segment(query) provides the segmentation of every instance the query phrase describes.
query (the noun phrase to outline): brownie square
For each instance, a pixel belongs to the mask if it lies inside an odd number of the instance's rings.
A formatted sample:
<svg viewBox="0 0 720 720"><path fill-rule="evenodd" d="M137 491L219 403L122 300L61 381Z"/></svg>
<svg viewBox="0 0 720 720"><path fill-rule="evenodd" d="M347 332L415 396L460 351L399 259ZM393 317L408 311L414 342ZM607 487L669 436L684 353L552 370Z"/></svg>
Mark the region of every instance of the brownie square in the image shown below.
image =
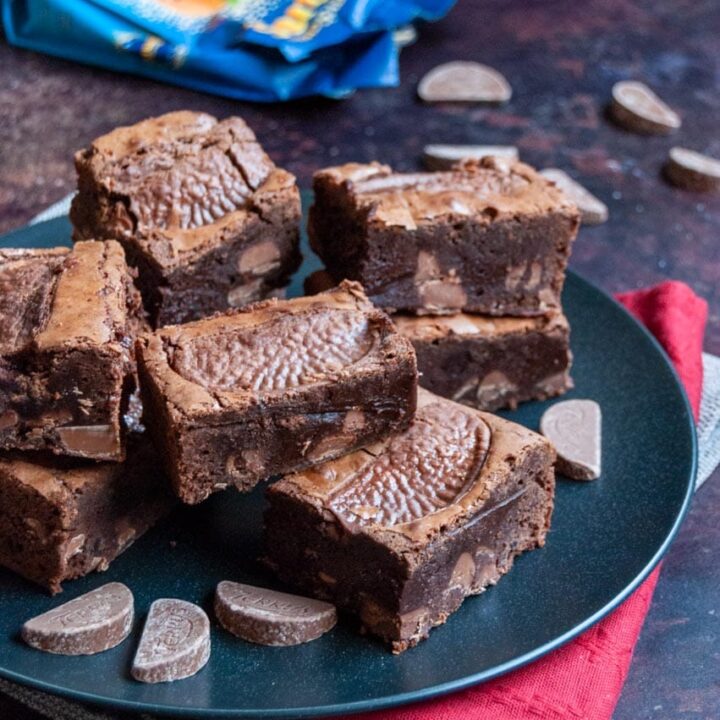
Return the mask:
<svg viewBox="0 0 720 720"><path fill-rule="evenodd" d="M60 592L62 582L83 576L95 570L105 571L112 560L126 549L173 506L174 500L167 481L158 470L156 456L149 441L133 435L128 444L128 457L124 463L90 463L38 454L33 456L14 454L0 458L0 564L55 593Z"/></svg>
<svg viewBox="0 0 720 720"><path fill-rule="evenodd" d="M537 316L560 307L560 297L569 253L579 225L579 211L557 187L523 163L490 157L477 161L467 161L448 172L400 174L381 164L349 164L318 171L314 178L315 201L309 216L310 243L336 281L347 278L361 282L372 302L386 310L435 315L465 312L498 315Z"/></svg>
<svg viewBox="0 0 720 720"><path fill-rule="evenodd" d="M542 546L550 525L554 495L554 448L545 438L516 424L419 390L417 415L407 431L339 459L286 477L269 488L265 525L266 560L283 581L358 615L364 629L390 644L394 652L401 652L425 639L432 628L445 622L468 595L480 593L507 572L520 552Z"/></svg>
<svg viewBox="0 0 720 720"><path fill-rule="evenodd" d="M501 317L462 314L439 317L394 316L393 320L400 333L412 342L416 352L421 385L432 392L479 409L492 410L517 407L518 403L530 400L544 400L563 393L573 386L569 373L572 357L569 346L569 327L566 317L559 311L545 316L529 318Z"/></svg>
<svg viewBox="0 0 720 720"><path fill-rule="evenodd" d="M132 349L139 321L137 315L139 299L128 271L123 251L118 242L78 242L73 249L26 250L20 249L0 250L0 449L48 450L59 454L95 459L122 460L124 453L120 418L133 382L134 363Z"/></svg>
<svg viewBox="0 0 720 720"><path fill-rule="evenodd" d="M358 284L347 282L330 293L284 301L273 300L184 325L166 327L138 341L138 362L146 424L161 451L178 496L186 503L197 503L214 491L232 485L247 491L262 479L306 467L343 454L406 428L414 414L417 379L415 356L411 343L397 333L389 317L371 305Z"/></svg>
<svg viewBox="0 0 720 720"><path fill-rule="evenodd" d="M130 263L138 268L140 288L152 322L157 326L191 320L267 297L274 289L285 285L300 263L299 242L300 199L294 176L272 164L248 126L238 117L219 121L207 114L184 111L171 113L115 130L97 139L75 157L79 190L70 212L76 239L114 238L124 245Z"/></svg>

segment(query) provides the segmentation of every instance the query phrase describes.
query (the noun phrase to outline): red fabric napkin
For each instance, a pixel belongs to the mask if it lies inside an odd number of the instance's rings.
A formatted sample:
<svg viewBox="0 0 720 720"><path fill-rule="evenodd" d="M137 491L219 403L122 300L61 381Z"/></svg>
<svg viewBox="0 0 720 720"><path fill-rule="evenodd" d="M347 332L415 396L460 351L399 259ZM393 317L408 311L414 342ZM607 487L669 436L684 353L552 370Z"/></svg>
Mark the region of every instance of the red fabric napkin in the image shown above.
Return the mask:
<svg viewBox="0 0 720 720"><path fill-rule="evenodd" d="M637 590L614 612L573 641L526 667L481 685L448 696L394 710L372 712L361 717L371 720L610 720L627 674L635 645L650 604L659 573L658 567ZM707 304L683 283L670 281L649 289L619 294L618 298L637 318L647 326L665 348L686 388L696 419L698 415L702 384L702 343L707 316Z"/></svg>

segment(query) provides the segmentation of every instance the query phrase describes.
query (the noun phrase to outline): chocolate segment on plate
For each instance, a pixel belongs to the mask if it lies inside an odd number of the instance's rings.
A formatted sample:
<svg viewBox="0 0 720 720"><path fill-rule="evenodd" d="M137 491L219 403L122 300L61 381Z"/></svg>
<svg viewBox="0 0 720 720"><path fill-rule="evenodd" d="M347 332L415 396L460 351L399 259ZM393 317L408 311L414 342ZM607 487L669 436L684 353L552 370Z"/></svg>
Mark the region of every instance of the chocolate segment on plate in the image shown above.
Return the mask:
<svg viewBox="0 0 720 720"><path fill-rule="evenodd" d="M335 281L347 278L361 282L373 303L388 310L435 315L465 312L499 315L537 316L559 308L566 265L579 223L578 210L557 187L523 163L487 157L479 161L466 161L449 172L400 174L381 164L349 164L320 171L314 175L315 204L311 207L308 228L313 249L320 255Z"/></svg>
<svg viewBox="0 0 720 720"><path fill-rule="evenodd" d="M602 224L608 220L608 209L605 204L562 170L555 168L547 168L540 171L543 176L557 185L576 205L581 213L583 224L588 225Z"/></svg>
<svg viewBox="0 0 720 720"><path fill-rule="evenodd" d="M130 673L136 680L147 683L169 682L190 677L202 669L209 660L211 648L209 619L204 611L196 605L179 599L159 599L152 602Z"/></svg>
<svg viewBox="0 0 720 720"><path fill-rule="evenodd" d="M254 643L273 646L291 646L314 640L333 628L337 621L337 614L334 606L326 602L235 582L223 581L217 586L215 600L215 614L225 629L241 638Z"/></svg>
<svg viewBox="0 0 720 720"><path fill-rule="evenodd" d="M394 316L393 320L399 332L413 344L416 352L421 385L427 390L478 409L493 410L505 407L516 408L518 403L530 400L542 400L561 394L573 386L569 373L572 357L569 347L569 325L563 313L555 312L542 317L532 318L498 317L465 314L437 317Z"/></svg>
<svg viewBox="0 0 720 720"><path fill-rule="evenodd" d="M113 582L78 597L26 622L22 629L23 640L32 647L51 653L67 655L90 655L105 651L120 644L128 635L131 629L134 615L134 602L132 593L124 584Z"/></svg>
<svg viewBox="0 0 720 720"><path fill-rule="evenodd" d="M181 326L166 327L139 342L139 363L147 425L161 448L176 491L184 502L194 503L231 484L249 491L258 481L333 458L407 428L414 412L417 377L415 354L409 342L398 334L389 318L370 304L357 283L344 283L331 293L285 301L269 301L232 313Z"/></svg>
<svg viewBox="0 0 720 720"><path fill-rule="evenodd" d="M124 246L131 263L137 267L143 298L155 325L182 322L261 299L286 282L299 263L300 198L294 177L272 163L247 125L237 116L220 121L207 114L184 111L171 113L115 130L93 141L90 147L76 154L79 191L70 209L75 239L117 238Z"/></svg>
<svg viewBox="0 0 720 720"><path fill-rule="evenodd" d="M541 431L555 446L557 453L557 468L560 473L570 478L578 480L592 480L598 478L601 472L601 408L595 401L573 399L556 403L543 413L540 424Z"/></svg>
<svg viewBox="0 0 720 720"><path fill-rule="evenodd" d="M511 568L515 557L523 551L543 545L553 509L555 453L550 443L539 435L513 423L418 390L418 413L408 431L307 471L285 477L268 490L269 507L265 519L266 557L280 578L303 591L357 614L366 629L389 643L397 653L417 644L459 607L466 596L482 592Z"/></svg>
<svg viewBox="0 0 720 720"><path fill-rule="evenodd" d="M122 249L118 243L82 242L72 248L0 250L0 449L40 450L98 460L122 460L124 453L121 416L132 382L134 364L131 350L137 325L138 296L130 278Z"/></svg>
<svg viewBox="0 0 720 720"><path fill-rule="evenodd" d="M669 153L669 158L665 168L665 173L668 179L675 185L691 191L700 192L720 191L720 160L682 147L673 147Z"/></svg>
<svg viewBox="0 0 720 720"><path fill-rule="evenodd" d="M638 132L648 134L667 134L680 128L681 120L678 114L664 103L650 88L641 82L633 81L622 81L615 84L612 90L611 112L614 119L625 128Z"/></svg>
<svg viewBox="0 0 720 720"><path fill-rule="evenodd" d="M105 571L112 561L161 518L175 503L168 480L158 467L158 458L148 439L131 432L127 446L127 457L124 462L80 463L71 459L13 453L0 458L0 564L55 593L60 592L62 583L95 571Z"/></svg>
<svg viewBox="0 0 720 720"><path fill-rule="evenodd" d="M506 102L512 97L512 88L504 76L493 68L476 62L452 61L435 67L422 78L418 86L418 95L426 102L470 102L501 103Z"/></svg>

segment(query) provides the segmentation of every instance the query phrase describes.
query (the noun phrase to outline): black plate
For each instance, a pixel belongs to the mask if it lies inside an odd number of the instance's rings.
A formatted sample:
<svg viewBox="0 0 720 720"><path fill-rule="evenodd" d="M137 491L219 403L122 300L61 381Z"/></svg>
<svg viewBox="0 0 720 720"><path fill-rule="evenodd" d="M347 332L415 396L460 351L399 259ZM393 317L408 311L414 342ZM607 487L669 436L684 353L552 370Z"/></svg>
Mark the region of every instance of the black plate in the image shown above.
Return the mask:
<svg viewBox="0 0 720 720"><path fill-rule="evenodd" d="M387 707L425 698L478 683L534 660L583 631L616 606L645 578L666 550L688 507L697 464L694 425L684 392L668 360L653 338L610 297L570 272L563 301L572 326L575 390L567 396L597 399L603 409L603 476L591 484L559 482L552 530L545 549L522 556L511 573L485 594L470 599L422 645L397 657L342 624L317 642L293 648L267 648L249 645L216 628L213 633L213 652L209 665L194 678L173 684L145 686L130 679L128 670L139 632L115 650L86 659L45 655L22 645L16 634L25 619L112 579L126 583L134 591L139 618L155 597L170 596L201 603L210 611L213 586L224 578L269 585L272 581L257 567L262 489L244 497L230 490L195 508L180 510L137 543L105 572L67 584L62 598L54 599L8 572L0 571L0 676L52 692L117 708L200 717L305 717ZM22 229L0 240L0 246L49 246L68 243L69 226L65 218ZM530 403L505 416L535 429L546 403ZM314 257L305 264L299 278L318 266ZM290 294L301 292L297 278Z"/></svg>

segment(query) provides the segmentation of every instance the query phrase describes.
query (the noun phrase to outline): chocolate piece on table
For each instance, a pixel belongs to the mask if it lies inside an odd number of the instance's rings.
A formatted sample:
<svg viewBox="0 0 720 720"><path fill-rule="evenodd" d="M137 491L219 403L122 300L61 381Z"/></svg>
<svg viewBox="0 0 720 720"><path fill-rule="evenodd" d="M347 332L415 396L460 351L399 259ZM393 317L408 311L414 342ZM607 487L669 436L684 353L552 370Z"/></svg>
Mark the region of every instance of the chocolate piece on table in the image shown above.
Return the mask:
<svg viewBox="0 0 720 720"><path fill-rule="evenodd" d="M185 111L171 113L109 132L75 155L79 190L69 214L75 227L74 239L115 238L123 244L130 262L139 269L139 284L152 321L157 325L186 321L266 297L274 289L285 284L300 262L299 245L300 196L293 176L274 165L241 118L229 118L219 122L210 115Z"/></svg>
<svg viewBox="0 0 720 720"><path fill-rule="evenodd" d="M531 318L497 317L464 314L439 317L394 316L393 320L400 333L412 342L416 352L421 385L427 390L478 409L493 410L505 407L515 408L518 403L530 400L543 400L561 394L573 386L569 373L572 358L569 347L569 328L567 320L562 313L556 312L546 316Z"/></svg>
<svg viewBox="0 0 720 720"><path fill-rule="evenodd" d="M0 457L0 564L55 593L60 592L62 582L83 576L95 570L103 570L173 506L175 501L169 490L169 484L157 467L157 457L148 440L132 435L128 440L128 456L124 463L82 463L52 456L11 454Z"/></svg>
<svg viewBox="0 0 720 720"><path fill-rule="evenodd" d="M677 113L668 106L645 84L635 81L620 81L613 86L610 112L615 121L627 129L646 134L667 134L681 127L681 119Z"/></svg>
<svg viewBox="0 0 720 720"><path fill-rule="evenodd" d="M73 248L0 250L0 449L49 450L55 453L93 459L121 460L124 454L121 418L133 380L134 365L132 346L139 321L136 317L138 297L129 274L121 246L114 242L81 242Z"/></svg>
<svg viewBox="0 0 720 720"><path fill-rule="evenodd" d="M22 638L28 645L45 652L67 655L89 655L96 654L117 646L129 635L134 617L134 600L131 591L122 583L112 582L80 596L26 622L22 629Z"/></svg>
<svg viewBox="0 0 720 720"><path fill-rule="evenodd" d="M553 444L557 452L557 471L569 478L579 480L593 480L601 475L601 408L595 401L589 400L572 399L556 403L543 413L540 423L540 430Z"/></svg>
<svg viewBox="0 0 720 720"><path fill-rule="evenodd" d="M215 600L215 614L223 627L238 637L253 643L272 646L291 646L315 640L334 627L337 621L336 609L330 603L235 582L223 581L217 585Z"/></svg>
<svg viewBox="0 0 720 720"><path fill-rule="evenodd" d="M665 175L676 186L695 192L710 192L720 190L720 159L701 154L695 151L680 147L673 147L669 152L669 159L665 166Z"/></svg>
<svg viewBox="0 0 720 720"><path fill-rule="evenodd" d="M310 210L309 229L311 244L336 282L346 277L361 282L372 302L385 309L432 315L466 312L500 315L536 316L558 308L569 252L579 224L579 211L559 189L525 164L488 157L478 162L466 161L450 172L400 174L381 164L349 164L319 171L314 178L315 202Z"/></svg>
<svg viewBox="0 0 720 720"><path fill-rule="evenodd" d="M250 490L258 481L333 458L406 428L414 413L417 376L415 355L410 343L398 334L389 318L370 304L358 284L346 282L330 293L284 301L272 300L186 325L165 327L138 342L138 358L146 424L161 451L178 496L186 503L197 503L215 491L232 484L241 490Z"/></svg>
<svg viewBox="0 0 720 720"><path fill-rule="evenodd" d="M416 645L458 608L466 596L479 593L510 569L517 554L543 545L550 524L554 493L554 449L545 438L516 424L418 390L418 412L409 430L339 459L282 479L267 490L269 505L265 518L265 544L268 563L283 581L358 615L365 629L389 643L395 653Z"/></svg>
<svg viewBox="0 0 720 720"><path fill-rule="evenodd" d="M418 95L424 102L469 102L502 103L507 102L512 97L512 88L504 76L493 68L476 62L452 61L435 67L422 78L418 86Z"/></svg>
<svg viewBox="0 0 720 720"><path fill-rule="evenodd" d="M591 193L562 170L555 168L547 168L540 171L543 176L557 185L578 208L581 213L581 220L583 225L593 225L605 223L608 218L608 208L602 201Z"/></svg>
<svg viewBox="0 0 720 720"><path fill-rule="evenodd" d="M205 666L209 659L211 650L210 623L206 613L198 606L184 600L163 598L154 601L151 606L131 669L131 673L134 679L147 683L169 682L186 678L195 674Z"/></svg>
<svg viewBox="0 0 720 720"><path fill-rule="evenodd" d="M426 167L430 170L448 170L452 168L458 163L464 160L479 160L487 156L497 157L509 160L518 160L519 156L517 148L513 146L495 145L455 145L431 144L424 147L423 154L423 160Z"/></svg>

